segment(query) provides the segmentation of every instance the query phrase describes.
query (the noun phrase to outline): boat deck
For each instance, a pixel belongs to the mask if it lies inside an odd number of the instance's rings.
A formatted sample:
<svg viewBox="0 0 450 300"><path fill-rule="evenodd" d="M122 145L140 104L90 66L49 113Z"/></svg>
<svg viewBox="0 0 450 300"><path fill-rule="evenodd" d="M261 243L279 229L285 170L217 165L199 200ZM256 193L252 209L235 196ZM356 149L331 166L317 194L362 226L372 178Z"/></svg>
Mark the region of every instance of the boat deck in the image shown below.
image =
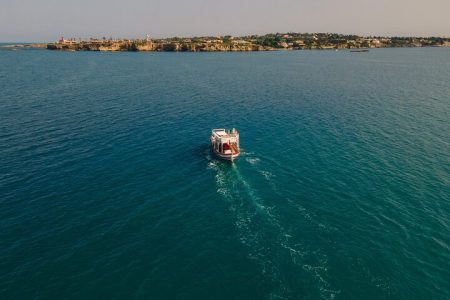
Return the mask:
<svg viewBox="0 0 450 300"><path fill-rule="evenodd" d="M231 144L230 146L233 154L239 153L239 150L235 144Z"/></svg>

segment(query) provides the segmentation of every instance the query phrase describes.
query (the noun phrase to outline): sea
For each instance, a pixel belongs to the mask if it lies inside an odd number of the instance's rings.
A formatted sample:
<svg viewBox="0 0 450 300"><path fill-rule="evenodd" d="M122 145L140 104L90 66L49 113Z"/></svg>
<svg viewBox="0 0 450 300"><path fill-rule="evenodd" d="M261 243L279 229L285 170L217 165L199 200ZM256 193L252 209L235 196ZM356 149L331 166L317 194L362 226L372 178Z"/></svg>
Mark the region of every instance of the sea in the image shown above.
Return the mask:
<svg viewBox="0 0 450 300"><path fill-rule="evenodd" d="M144 53L66 52L0 49L0 299L446 299L450 299L450 48L371 49L367 54L343 51L287 51L240 53ZM236 128L240 133L242 155L233 163L216 159L208 145L212 128Z"/></svg>

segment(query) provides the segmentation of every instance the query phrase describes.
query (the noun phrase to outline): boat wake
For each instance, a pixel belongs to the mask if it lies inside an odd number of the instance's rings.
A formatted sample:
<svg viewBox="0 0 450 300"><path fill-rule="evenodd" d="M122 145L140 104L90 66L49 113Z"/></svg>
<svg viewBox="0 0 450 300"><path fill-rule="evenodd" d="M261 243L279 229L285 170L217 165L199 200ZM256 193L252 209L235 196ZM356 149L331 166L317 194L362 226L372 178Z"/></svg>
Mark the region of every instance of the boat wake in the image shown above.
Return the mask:
<svg viewBox="0 0 450 300"><path fill-rule="evenodd" d="M257 263L261 269L261 275L271 283L276 288L272 293L271 298L285 298L291 293L284 282L283 282L279 265L271 257L267 247L267 241L259 228L258 221L262 215L266 214L270 216L269 209L262 205L259 197L245 179L244 179L235 165L231 167L219 161L211 160L208 163L208 169L214 170L217 188L217 192L229 205L229 209L233 214L235 218L235 224L240 242L247 247L249 252L248 257Z"/></svg>
<svg viewBox="0 0 450 300"><path fill-rule="evenodd" d="M327 257L318 250L311 250L305 245L293 241L292 230L286 230L280 222L281 218L276 207L265 204L265 200L260 197L257 191L240 171L239 164L230 165L214 159L208 153L208 168L214 172L217 189L217 193L229 204L229 209L235 217L235 225L241 243L247 246L249 252L248 257L256 262L261 267L261 274L274 286L274 290L270 298L289 298L294 294L286 280L286 274L282 271L286 268L284 264L287 257L291 264L297 267L301 273L313 278L323 299L333 299L339 292L332 289L326 279L327 275ZM260 169L258 165L260 160L251 153L241 152L245 162L267 181L271 189L281 198L277 187L272 179L276 176L270 172ZM303 208L303 212L298 208L303 217L308 218L308 214ZM295 204L288 201L289 205Z"/></svg>

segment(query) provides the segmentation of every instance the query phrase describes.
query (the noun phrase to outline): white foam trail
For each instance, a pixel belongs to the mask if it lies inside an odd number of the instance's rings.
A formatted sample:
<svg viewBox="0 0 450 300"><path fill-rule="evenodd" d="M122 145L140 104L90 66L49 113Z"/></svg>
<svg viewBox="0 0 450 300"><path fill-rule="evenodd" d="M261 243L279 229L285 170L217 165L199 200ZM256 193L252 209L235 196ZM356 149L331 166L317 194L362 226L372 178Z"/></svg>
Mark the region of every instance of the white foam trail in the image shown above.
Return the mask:
<svg viewBox="0 0 450 300"><path fill-rule="evenodd" d="M247 157L246 160L248 162L252 165L255 165L259 163L260 159L256 158Z"/></svg>
<svg viewBox="0 0 450 300"><path fill-rule="evenodd" d="M274 175L272 173L268 171L260 170L259 173L268 181L270 181L273 176L274 178Z"/></svg>
<svg viewBox="0 0 450 300"><path fill-rule="evenodd" d="M252 152L247 152L243 149L241 147L240 155L244 157L251 155L255 154Z"/></svg>
<svg viewBox="0 0 450 300"><path fill-rule="evenodd" d="M248 196L252 201L257 208L261 211L267 213L266 208L265 206L261 204L261 198L257 196L255 191L254 190L241 174L237 166L234 164L233 166L232 164L232 169L234 172L238 180L245 189L246 192Z"/></svg>
<svg viewBox="0 0 450 300"><path fill-rule="evenodd" d="M215 172L217 191L230 205L229 209L234 213L236 219L235 225L238 230L239 238L240 242L248 247L249 251L249 259L254 260L260 266L262 275L274 283L277 288L270 296L274 299L280 299L285 298L289 291L282 279L281 273L277 262L273 261L267 248L263 245L265 241L261 238L260 230L257 226L253 226L256 214L263 214L270 218L274 218L261 203L261 199L235 166L228 175L223 169L217 161L210 161L207 167ZM245 208L247 203L246 198L251 199L251 203L257 208L256 212ZM245 192L245 198L234 188L238 186L243 187Z"/></svg>
<svg viewBox="0 0 450 300"><path fill-rule="evenodd" d="M236 217L235 225L238 230L240 242L249 248L249 258L257 262L261 269L261 273L278 287L270 296L271 299L284 299L291 293L283 278L277 257L282 253L281 248L289 253L292 263L300 267L314 278L323 299L332 299L340 291L334 291L326 280L327 269L327 257L318 250L312 252L306 251L303 245L291 242L292 237L279 222L280 217L274 212L274 208L265 206L261 198L256 191L241 173L237 165L233 164L229 173L220 162L208 159L208 168L215 172L215 178L218 194L230 204L229 209ZM271 231L275 229L276 239L268 242L262 234L265 226L269 226ZM274 175L269 172L260 170L259 172L269 183ZM264 216L264 228L260 224L254 225L256 215ZM311 262L311 255L320 257L317 265L305 264L305 260ZM309 213L298 204L297 208L305 218L311 220ZM248 198L256 209L254 212L246 209ZM289 204L294 205L293 201L288 199ZM260 160L246 160L253 166L250 162ZM273 184L273 189L277 188ZM245 193L243 198L242 191Z"/></svg>
<svg viewBox="0 0 450 300"><path fill-rule="evenodd" d="M273 191L278 192L278 188L276 186L273 182L272 178L276 176L275 175L268 171L259 169L257 166L258 166L261 160L257 157L253 157L254 153L246 153L246 157L245 159L252 167L256 169L258 173L262 175L269 184Z"/></svg>

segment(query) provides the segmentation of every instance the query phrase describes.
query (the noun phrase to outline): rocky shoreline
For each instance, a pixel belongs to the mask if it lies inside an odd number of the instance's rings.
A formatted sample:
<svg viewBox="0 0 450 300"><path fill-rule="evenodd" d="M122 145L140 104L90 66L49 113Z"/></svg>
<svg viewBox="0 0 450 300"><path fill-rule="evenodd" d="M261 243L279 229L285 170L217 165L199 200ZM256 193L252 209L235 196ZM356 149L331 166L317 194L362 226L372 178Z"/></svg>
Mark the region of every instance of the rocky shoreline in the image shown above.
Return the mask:
<svg viewBox="0 0 450 300"><path fill-rule="evenodd" d="M48 44L46 48L50 50L81 51L159 51L204 52L247 51L299 50L314 49L347 49L405 47L437 47L450 46L450 38L432 37L365 37L354 35L348 35L324 33L318 33L314 34L306 33L275 33L277 34L255 35L236 37L229 36L213 37L173 38L161 39L150 39L148 36L144 39L116 39L110 38L82 40L71 39L67 40L63 38L56 42Z"/></svg>
<svg viewBox="0 0 450 300"><path fill-rule="evenodd" d="M237 37L228 36L214 37L173 38L159 39L150 39L147 35L146 39L118 39L108 38L83 40L79 39L66 39L62 38L54 43L21 45L13 46L14 49L23 48L44 48L49 50L70 51L140 51L144 52L153 51L158 52L162 51L169 52L219 52L258 51L330 49L361 49L407 47L450 47L450 38L434 37L365 37L361 36L323 33L312 34L308 33L275 33L277 34L256 35Z"/></svg>
<svg viewBox="0 0 450 300"><path fill-rule="evenodd" d="M50 50L81 51L154 51L159 52L164 51L171 52L214 52L237 51L264 51L277 50L274 48L250 43L236 42L225 43L217 41L177 41L158 41L134 40L104 41L92 40L79 42L69 41L61 41L54 43L48 44L46 48Z"/></svg>

